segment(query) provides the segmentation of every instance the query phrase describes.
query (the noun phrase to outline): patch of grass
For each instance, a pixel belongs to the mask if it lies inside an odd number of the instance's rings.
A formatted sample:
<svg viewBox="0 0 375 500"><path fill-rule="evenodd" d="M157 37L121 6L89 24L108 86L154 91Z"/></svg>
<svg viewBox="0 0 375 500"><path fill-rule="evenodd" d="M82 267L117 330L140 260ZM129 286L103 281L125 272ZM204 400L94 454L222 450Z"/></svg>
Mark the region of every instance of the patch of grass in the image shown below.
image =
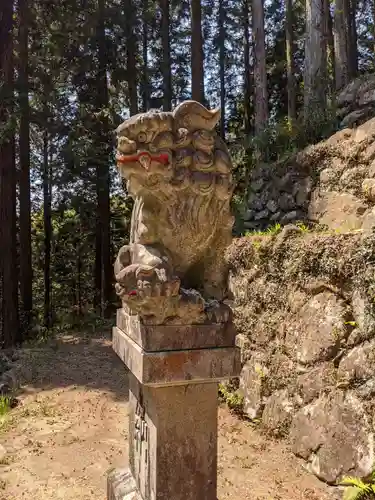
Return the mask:
<svg viewBox="0 0 375 500"><path fill-rule="evenodd" d="M343 500L348 500L375 499L375 471L373 471L369 477L362 479L355 477L344 477L340 483L341 486L347 487L344 493Z"/></svg>
<svg viewBox="0 0 375 500"><path fill-rule="evenodd" d="M297 222L296 226L304 233L305 233L310 231L310 229L305 223L301 222Z"/></svg>
<svg viewBox="0 0 375 500"><path fill-rule="evenodd" d="M6 415L10 410L11 408L11 398L7 396L0 396L0 419Z"/></svg>
<svg viewBox="0 0 375 500"><path fill-rule="evenodd" d="M224 384L219 384L219 397L221 401L226 403L229 409L235 413L243 416L243 410L244 400L243 396L239 393L238 389L234 390L229 385L229 387Z"/></svg>
<svg viewBox="0 0 375 500"><path fill-rule="evenodd" d="M21 417L52 417L56 416L55 409L50 406L46 400L42 400L40 401L36 401L35 404L30 404L22 410Z"/></svg>
<svg viewBox="0 0 375 500"><path fill-rule="evenodd" d="M259 236L273 236L281 232L282 228L281 224L279 223L274 224L276 225L271 226L264 230L250 231L246 232L245 235L246 237Z"/></svg>

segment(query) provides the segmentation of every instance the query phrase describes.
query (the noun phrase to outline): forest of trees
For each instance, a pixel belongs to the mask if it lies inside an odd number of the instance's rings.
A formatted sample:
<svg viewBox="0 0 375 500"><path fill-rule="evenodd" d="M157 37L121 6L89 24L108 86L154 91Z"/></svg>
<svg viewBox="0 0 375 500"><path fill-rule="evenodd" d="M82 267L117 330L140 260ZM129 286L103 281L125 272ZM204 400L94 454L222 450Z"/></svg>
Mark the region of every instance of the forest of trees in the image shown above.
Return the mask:
<svg viewBox="0 0 375 500"><path fill-rule="evenodd" d="M301 130L315 130L311 140L318 140L334 109L334 94L358 74L372 71L375 64L375 0L257 0L65 0L61 3L50 0L0 0L0 346L9 347L61 321L78 321L90 314L108 318L115 306L112 264L117 250L126 237L131 206L124 196L114 166L114 128L127 116L152 108L170 109L183 100L192 98L210 106L222 106L220 134L227 139L239 164L251 165L253 152L262 153L262 140L275 149L280 136L291 147Z"/></svg>

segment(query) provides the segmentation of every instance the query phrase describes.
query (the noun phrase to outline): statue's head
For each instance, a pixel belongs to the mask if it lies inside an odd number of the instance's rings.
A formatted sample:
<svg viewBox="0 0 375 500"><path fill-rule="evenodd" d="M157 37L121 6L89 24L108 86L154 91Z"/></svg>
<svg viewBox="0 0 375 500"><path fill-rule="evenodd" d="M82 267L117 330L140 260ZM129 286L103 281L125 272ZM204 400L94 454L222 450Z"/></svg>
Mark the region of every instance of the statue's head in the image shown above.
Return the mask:
<svg viewBox="0 0 375 500"><path fill-rule="evenodd" d="M231 159L225 146L214 130L220 118L220 109L210 111L196 101L186 101L176 107L172 113L153 110L133 116L120 125L117 130L118 142L116 159L121 175L128 180L128 188L131 194L150 191L163 184L163 190L173 189L174 191L189 188L203 195L207 192L216 191L219 198L231 197L232 188Z"/></svg>

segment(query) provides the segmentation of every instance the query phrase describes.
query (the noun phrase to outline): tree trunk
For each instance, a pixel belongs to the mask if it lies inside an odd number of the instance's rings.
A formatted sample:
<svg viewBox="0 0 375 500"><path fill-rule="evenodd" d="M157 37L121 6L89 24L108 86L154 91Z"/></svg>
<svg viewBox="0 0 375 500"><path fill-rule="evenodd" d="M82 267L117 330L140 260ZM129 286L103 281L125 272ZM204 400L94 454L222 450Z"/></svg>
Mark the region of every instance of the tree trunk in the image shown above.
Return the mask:
<svg viewBox="0 0 375 500"><path fill-rule="evenodd" d="M347 0L336 0L335 4L334 13L333 33L334 35L335 59L335 75L336 91L341 89L349 82L349 68L348 45L348 37L347 20L348 16L347 12L348 6Z"/></svg>
<svg viewBox="0 0 375 500"><path fill-rule="evenodd" d="M349 80L350 80L356 77L358 73L358 59L357 36L356 16L357 4L357 0L347 0L347 17L348 35L347 39L348 47L349 69Z"/></svg>
<svg viewBox="0 0 375 500"><path fill-rule="evenodd" d="M286 35L286 48L287 70L287 84L288 106L288 115L289 125L293 127L296 117L296 84L295 80L294 49L294 42L293 31L294 27L293 18L294 20L293 11L293 0L286 0L286 21L285 25Z"/></svg>
<svg viewBox="0 0 375 500"><path fill-rule="evenodd" d="M226 101L225 88L225 55L225 39L226 35L225 30L225 13L224 0L219 0L218 24L219 36L219 67L220 89L220 104L221 108L220 129L220 136L225 140L225 105Z"/></svg>
<svg viewBox="0 0 375 500"><path fill-rule="evenodd" d="M250 54L250 36L249 13L249 0L243 0L243 12L242 12L244 36L244 100L245 98L244 107L244 127L245 135L249 135L251 130L251 98L252 94L251 89L251 77Z"/></svg>
<svg viewBox="0 0 375 500"><path fill-rule="evenodd" d="M78 317L82 317L83 312L82 307L82 247L81 249L82 241L82 221L81 217L82 217L80 210L78 208L78 223L79 225L77 243L77 250L76 273L76 309Z"/></svg>
<svg viewBox="0 0 375 500"><path fill-rule="evenodd" d="M19 143L19 158L20 172L19 176L20 210L20 218L19 222L20 234L20 286L24 333L28 332L30 324L32 309L32 274L31 239L31 213L30 190L30 121L29 98L28 71L28 45L29 17L28 0L19 0L19 94L20 116Z"/></svg>
<svg viewBox="0 0 375 500"><path fill-rule="evenodd" d="M304 110L305 124L318 115L325 112L326 94L326 54L323 53L325 44L323 33L324 28L323 17L324 5L322 0L306 0L306 28L305 51L304 91Z"/></svg>
<svg viewBox="0 0 375 500"><path fill-rule="evenodd" d="M191 0L191 65L192 87L192 99L202 103L204 103L204 77L203 73L204 57L203 49L202 26L201 0Z"/></svg>
<svg viewBox="0 0 375 500"><path fill-rule="evenodd" d="M44 227L44 324L45 328L49 329L51 325L51 281L50 277L51 263L51 238L52 234L51 217L51 175L48 155L49 151L48 122L46 123L44 132L43 133L43 205Z"/></svg>
<svg viewBox="0 0 375 500"><path fill-rule="evenodd" d="M127 59L127 77L129 93L129 102L130 114L134 115L138 113L138 104L137 81L137 73L136 60L137 46L135 34L134 32L135 28L134 16L135 10L135 6L132 0L125 0L125 25L126 37ZM104 24L104 17L103 19L103 23L102 34L99 35L99 40L101 40L102 36L105 37ZM104 16L104 3L101 8L102 10L102 15ZM102 49L106 52L105 46L104 44ZM103 43L105 44L105 38ZM107 88L107 82L105 84ZM108 104L108 97L107 102Z"/></svg>
<svg viewBox="0 0 375 500"><path fill-rule="evenodd" d="M333 24L332 17L330 9L330 0L323 0L324 14L325 45L326 49L327 57L327 83L329 87L331 98L331 100L334 99L335 93L335 58L334 47L333 28Z"/></svg>
<svg viewBox="0 0 375 500"><path fill-rule="evenodd" d="M0 255L0 275L2 279L1 288L2 292L1 317L2 342L3 347L10 347L20 340L18 305L18 269L16 239L16 176L13 114L14 110L14 71L13 48L13 0L2 0L0 4L0 81L2 85L0 92L0 127L3 131L0 140L0 239L2 243Z"/></svg>
<svg viewBox="0 0 375 500"><path fill-rule="evenodd" d="M148 20L149 16L148 9L148 0L143 0L142 7L142 57L143 61L142 88L142 105L143 111L147 111L149 104L149 86L148 63Z"/></svg>
<svg viewBox="0 0 375 500"><path fill-rule="evenodd" d="M101 314L105 316L108 315L112 292L112 272L110 248L110 178L109 173L110 149L111 147L109 125L106 117L102 116L98 124L98 147L97 152L98 156L97 177L97 225L96 272L96 279L98 288L100 284L101 297L100 304ZM109 104L107 77L107 57L104 18L105 15L104 0L99 0L99 20L97 32L99 63L97 87L98 91L98 106L100 110L105 109Z"/></svg>
<svg viewBox="0 0 375 500"><path fill-rule="evenodd" d="M253 0L252 7L253 31L254 57L254 73L255 95L255 104L254 108L255 114L254 120L255 130L255 134L258 135L262 132L267 124L268 118L268 97L267 84L266 61L265 39L264 22L264 11L263 0Z"/></svg>
<svg viewBox="0 0 375 500"><path fill-rule="evenodd" d="M170 9L169 0L160 0L160 6L162 14L161 27L161 32L163 52L162 63L163 84L164 90L163 103L163 107L164 111L171 111L172 95L172 86L171 65L170 34Z"/></svg>

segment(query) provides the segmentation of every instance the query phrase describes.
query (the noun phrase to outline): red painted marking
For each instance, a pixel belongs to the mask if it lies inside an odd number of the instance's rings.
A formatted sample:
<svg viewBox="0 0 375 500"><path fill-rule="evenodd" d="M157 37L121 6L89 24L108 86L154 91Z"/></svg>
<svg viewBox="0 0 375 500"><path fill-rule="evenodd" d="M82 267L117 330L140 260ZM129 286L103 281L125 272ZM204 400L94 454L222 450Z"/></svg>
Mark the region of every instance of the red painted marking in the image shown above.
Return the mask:
<svg viewBox="0 0 375 500"><path fill-rule="evenodd" d="M143 156L147 156L153 161L166 165L169 163L169 158L168 154L162 153L158 155L151 155L151 154L147 152L143 152L141 153L127 156L118 154L116 157L117 162L125 164L125 163L137 161Z"/></svg>
<svg viewBox="0 0 375 500"><path fill-rule="evenodd" d="M137 291L135 290L133 290L129 292L128 295L129 296L135 296L137 295Z"/></svg>

